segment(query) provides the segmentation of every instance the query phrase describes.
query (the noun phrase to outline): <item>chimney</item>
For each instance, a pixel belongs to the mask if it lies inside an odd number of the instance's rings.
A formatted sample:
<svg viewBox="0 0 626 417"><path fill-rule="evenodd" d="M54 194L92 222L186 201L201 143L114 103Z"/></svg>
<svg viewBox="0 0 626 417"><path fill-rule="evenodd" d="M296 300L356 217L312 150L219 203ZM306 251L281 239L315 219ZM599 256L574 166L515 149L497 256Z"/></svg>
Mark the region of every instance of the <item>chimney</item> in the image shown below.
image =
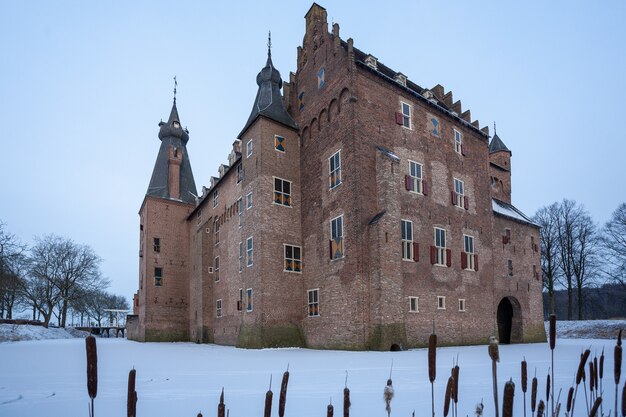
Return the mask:
<svg viewBox="0 0 626 417"><path fill-rule="evenodd" d="M180 200L180 166L182 162L182 149L177 148L171 144L169 148L168 171L168 190L170 198Z"/></svg>

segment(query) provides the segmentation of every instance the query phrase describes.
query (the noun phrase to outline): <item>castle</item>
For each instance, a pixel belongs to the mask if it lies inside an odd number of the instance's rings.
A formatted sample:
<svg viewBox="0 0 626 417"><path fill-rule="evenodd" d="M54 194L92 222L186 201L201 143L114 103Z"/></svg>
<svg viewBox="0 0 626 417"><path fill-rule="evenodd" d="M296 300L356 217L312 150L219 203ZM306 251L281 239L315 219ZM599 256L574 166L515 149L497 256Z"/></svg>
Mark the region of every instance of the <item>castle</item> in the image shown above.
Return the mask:
<svg viewBox="0 0 626 417"><path fill-rule="evenodd" d="M353 46L353 39L342 40L336 23L329 33L326 9L314 3L305 16L306 28L302 46L298 47L297 70L284 83L270 56L257 77L258 90L251 113L219 174L197 193L187 150L188 132L182 128L175 100L168 121L159 125L161 143L151 180L140 210L139 290L134 297L134 314L128 317L128 337L140 341L191 341L251 347L298 346L317 348L392 350L425 345L434 325L441 344L482 344L495 333L503 343L545 341L540 270L539 227L511 204L511 152L500 138L479 125L441 85L425 89Z"/></svg>

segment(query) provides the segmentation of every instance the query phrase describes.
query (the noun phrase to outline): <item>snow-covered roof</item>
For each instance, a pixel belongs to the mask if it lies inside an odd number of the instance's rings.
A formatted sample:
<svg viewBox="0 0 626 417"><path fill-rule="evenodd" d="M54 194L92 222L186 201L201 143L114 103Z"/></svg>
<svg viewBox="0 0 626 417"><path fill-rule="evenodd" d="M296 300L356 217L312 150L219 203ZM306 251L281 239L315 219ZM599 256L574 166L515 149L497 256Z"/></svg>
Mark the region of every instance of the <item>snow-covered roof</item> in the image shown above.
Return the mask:
<svg viewBox="0 0 626 417"><path fill-rule="evenodd" d="M534 226L538 227L540 226L535 223L527 216L518 209L512 205L504 202L500 200L493 198L492 201L492 206L493 212L497 214L520 222Z"/></svg>

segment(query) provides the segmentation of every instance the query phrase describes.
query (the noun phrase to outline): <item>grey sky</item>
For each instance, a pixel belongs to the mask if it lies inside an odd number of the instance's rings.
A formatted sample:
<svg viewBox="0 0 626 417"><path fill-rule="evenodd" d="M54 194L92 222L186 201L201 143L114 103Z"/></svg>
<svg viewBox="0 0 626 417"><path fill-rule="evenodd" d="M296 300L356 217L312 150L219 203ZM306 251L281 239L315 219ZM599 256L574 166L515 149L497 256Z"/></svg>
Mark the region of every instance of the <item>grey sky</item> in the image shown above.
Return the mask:
<svg viewBox="0 0 626 417"><path fill-rule="evenodd" d="M296 65L296 50L304 34L304 15L312 3L305 1L193 2L166 2L6 1L2 6L3 23L0 27L0 113L3 117L0 214L8 229L30 243L33 237L53 232L92 246L103 259L103 271L112 281L111 290L131 298L138 285L138 210L147 188L158 149L158 121L168 117L171 106L174 74L179 81L177 102L182 124L190 129L188 148L197 186L207 185L231 149L231 144L247 120L256 92L255 76L265 63L267 31L272 30L273 61L285 80ZM513 153L513 203L530 216L541 206L566 197L580 201L601 224L625 198L626 129L622 124L624 98L626 91L626 2L530 1L525 2L432 0L394 3L359 1L321 1L331 20L340 23L342 39L353 38L356 46L425 88L441 83L484 126L497 121L498 134Z"/></svg>

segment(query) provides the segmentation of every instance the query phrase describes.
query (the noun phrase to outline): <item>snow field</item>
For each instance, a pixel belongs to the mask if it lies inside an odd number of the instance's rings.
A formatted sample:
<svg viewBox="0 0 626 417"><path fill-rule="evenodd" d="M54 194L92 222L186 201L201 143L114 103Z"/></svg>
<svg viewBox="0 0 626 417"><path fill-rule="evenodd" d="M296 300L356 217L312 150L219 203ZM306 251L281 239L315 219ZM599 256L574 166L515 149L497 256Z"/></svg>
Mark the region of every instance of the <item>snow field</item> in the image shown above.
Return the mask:
<svg viewBox="0 0 626 417"><path fill-rule="evenodd" d="M200 410L206 416L215 416L221 388L225 388L225 402L231 417L261 416L270 373L273 377L272 389L274 393L273 415L277 416L281 375L289 363L290 375L285 415L295 417L324 417L331 396L337 415L341 414L345 371L349 372L348 386L351 391L351 417L386 416L382 396L392 360L395 395L391 405L393 416L430 415L430 384L428 380L427 349L398 352L364 352L320 351L304 349L278 349L248 350L222 346L185 343L138 343L120 339L102 339L98 338L98 393L95 412L97 417L125 415L128 370L137 369L138 416L196 416ZM83 339L66 339L0 343L0 416L25 417L44 413L50 417L87 416L88 398L86 384L85 344ZM475 404L483 399L486 416L494 416L490 360L485 346L439 348L437 352L437 379L435 385L436 416L442 416L444 391L453 361L458 355L460 368L459 416L473 416ZM501 361L498 365L500 408L504 383L511 377L515 383L515 415L521 416L523 408L519 362L526 357L529 373L527 405L530 411L530 380L537 368L538 398L545 398L545 382L550 362L549 344L500 345ZM557 394L562 387L561 400L565 402L569 385L573 383L581 351L590 347L593 355L605 348L604 413L613 408L613 354L614 340L558 340L555 352L555 384ZM580 389L575 415L584 416L587 408Z"/></svg>

